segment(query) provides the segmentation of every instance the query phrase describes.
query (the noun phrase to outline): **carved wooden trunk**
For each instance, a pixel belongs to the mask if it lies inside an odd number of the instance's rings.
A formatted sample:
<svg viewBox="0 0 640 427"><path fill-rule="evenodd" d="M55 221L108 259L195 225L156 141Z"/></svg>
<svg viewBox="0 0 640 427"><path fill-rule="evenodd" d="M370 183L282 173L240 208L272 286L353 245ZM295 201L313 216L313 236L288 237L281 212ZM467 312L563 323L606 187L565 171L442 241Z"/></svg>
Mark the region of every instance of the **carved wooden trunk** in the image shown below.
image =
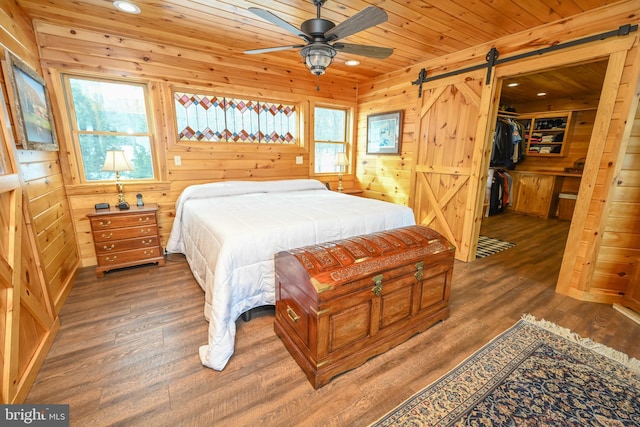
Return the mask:
<svg viewBox="0 0 640 427"><path fill-rule="evenodd" d="M449 316L448 302L453 268L455 248L436 231L422 226L411 226L277 253L275 257L276 281L276 306L275 331L316 389L328 383L332 377L362 364L372 357L382 353Z"/></svg>

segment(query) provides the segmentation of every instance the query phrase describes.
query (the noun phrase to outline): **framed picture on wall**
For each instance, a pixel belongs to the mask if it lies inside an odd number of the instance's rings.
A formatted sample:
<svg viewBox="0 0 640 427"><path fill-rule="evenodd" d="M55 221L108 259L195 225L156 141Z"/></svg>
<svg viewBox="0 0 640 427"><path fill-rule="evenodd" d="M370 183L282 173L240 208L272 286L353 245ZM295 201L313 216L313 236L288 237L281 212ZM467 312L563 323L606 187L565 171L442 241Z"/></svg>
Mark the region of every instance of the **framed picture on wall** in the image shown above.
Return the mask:
<svg viewBox="0 0 640 427"><path fill-rule="evenodd" d="M14 120L23 149L57 151L58 146L48 93L47 93L44 79L11 53L7 52L6 61L10 86L13 96L12 110L14 114Z"/></svg>
<svg viewBox="0 0 640 427"><path fill-rule="evenodd" d="M385 113L369 115L367 118L367 154L399 154L400 150L402 130L403 111L399 110Z"/></svg>

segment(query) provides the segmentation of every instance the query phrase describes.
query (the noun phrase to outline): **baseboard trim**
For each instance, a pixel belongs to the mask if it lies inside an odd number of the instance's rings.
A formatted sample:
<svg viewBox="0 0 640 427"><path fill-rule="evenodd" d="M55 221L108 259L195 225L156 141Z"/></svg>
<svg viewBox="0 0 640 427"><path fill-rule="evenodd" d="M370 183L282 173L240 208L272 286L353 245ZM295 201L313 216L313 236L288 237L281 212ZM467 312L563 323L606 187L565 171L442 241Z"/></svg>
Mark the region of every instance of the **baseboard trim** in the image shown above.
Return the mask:
<svg viewBox="0 0 640 427"><path fill-rule="evenodd" d="M640 324L640 313L616 303L617 304L613 304L613 308L628 317L635 322L639 324Z"/></svg>

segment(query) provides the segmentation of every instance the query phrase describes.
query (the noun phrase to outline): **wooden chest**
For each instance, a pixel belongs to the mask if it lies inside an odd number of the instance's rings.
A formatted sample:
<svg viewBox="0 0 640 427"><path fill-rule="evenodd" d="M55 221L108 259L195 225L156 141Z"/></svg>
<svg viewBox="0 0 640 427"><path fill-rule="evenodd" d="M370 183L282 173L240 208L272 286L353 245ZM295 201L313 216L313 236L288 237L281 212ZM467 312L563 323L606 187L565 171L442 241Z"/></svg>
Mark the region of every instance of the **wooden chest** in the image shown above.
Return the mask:
<svg viewBox="0 0 640 427"><path fill-rule="evenodd" d="M87 215L90 221L97 261L96 273L97 277L103 277L104 273L114 269L150 263L156 263L161 266L166 265L160 240L156 214L158 209L156 204L150 204L142 207L133 206L128 210L121 211L114 207L106 210L101 210Z"/></svg>
<svg viewBox="0 0 640 427"><path fill-rule="evenodd" d="M374 356L382 353L449 316L448 302L453 268L455 248L436 231L422 226L412 226L276 253L275 258L276 290L275 331L316 389L326 384L336 375L359 366Z"/></svg>

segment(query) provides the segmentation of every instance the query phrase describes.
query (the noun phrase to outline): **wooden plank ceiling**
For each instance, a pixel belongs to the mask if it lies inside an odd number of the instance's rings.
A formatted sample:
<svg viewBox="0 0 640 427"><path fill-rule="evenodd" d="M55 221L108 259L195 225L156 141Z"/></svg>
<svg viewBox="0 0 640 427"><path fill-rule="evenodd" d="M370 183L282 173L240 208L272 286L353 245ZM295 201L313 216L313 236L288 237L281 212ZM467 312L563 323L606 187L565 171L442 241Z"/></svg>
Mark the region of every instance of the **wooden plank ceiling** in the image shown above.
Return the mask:
<svg viewBox="0 0 640 427"><path fill-rule="evenodd" d="M393 48L394 52L387 60L373 59L339 53L327 73L361 82L435 58L568 17L612 3L605 0L422 0L327 0L322 8L321 17L339 24L371 4L378 6L388 12L388 21L346 38L344 42ZM249 7L257 7L270 11L298 28L304 20L316 17L316 9L311 0L133 0L141 9L141 14L133 15L117 11L110 0L17 0L18 4L34 19L122 35L234 57L272 67L292 68L305 67L297 49L257 55L244 55L243 50L287 45L302 44L303 40L247 11ZM344 62L350 59L358 59L361 65L349 68Z"/></svg>

